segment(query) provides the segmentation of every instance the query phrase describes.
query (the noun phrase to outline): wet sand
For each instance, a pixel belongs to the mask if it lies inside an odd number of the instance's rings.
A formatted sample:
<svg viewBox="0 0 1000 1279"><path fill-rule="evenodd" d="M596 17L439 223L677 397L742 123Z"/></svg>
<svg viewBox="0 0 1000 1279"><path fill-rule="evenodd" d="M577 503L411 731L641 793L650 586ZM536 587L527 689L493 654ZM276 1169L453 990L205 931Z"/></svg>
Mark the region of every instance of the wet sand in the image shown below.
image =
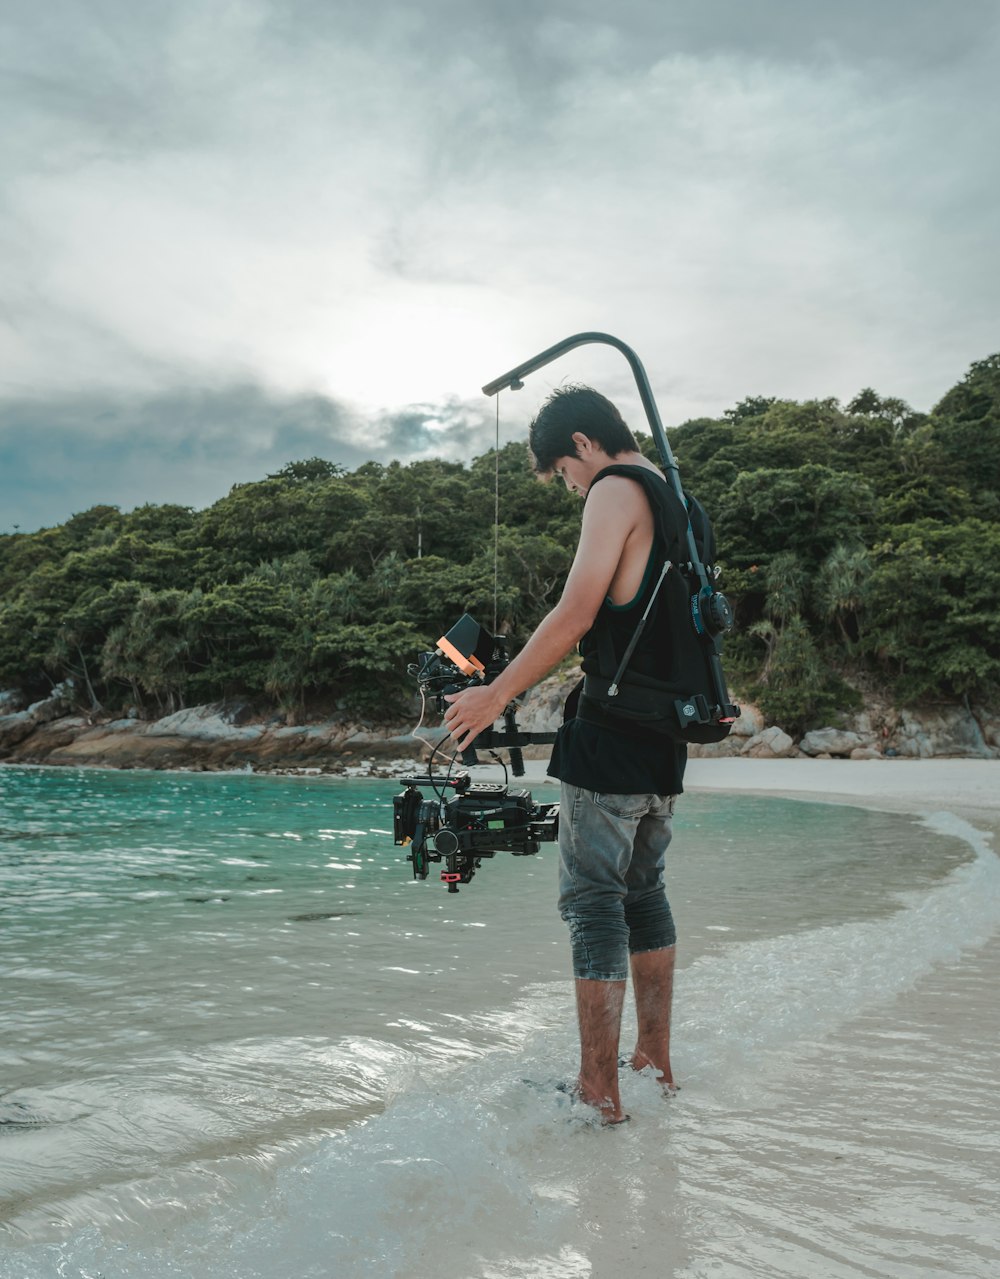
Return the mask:
<svg viewBox="0 0 1000 1279"><path fill-rule="evenodd" d="M880 1008L857 1017L848 1030L828 1036L811 1084L805 1056L782 1086L782 1132L792 1125L798 1105L804 1129L821 1123L826 1109L836 1108L837 1129L856 1143L846 1158L853 1170L841 1198L831 1198L830 1167L822 1150L796 1151L792 1178L788 1153L778 1142L772 1150L762 1136L761 1116L752 1108L743 1119L754 1125L753 1159L740 1170L741 1199L737 1210L729 1198L715 1206L714 1225L702 1242L701 1255L673 1255L669 1237L650 1220L648 1229L623 1239L613 1201L595 1215L603 1232L589 1259L599 1267L579 1273L671 1274L680 1279L704 1279L709 1273L734 1279L753 1273L835 1275L874 1273L869 1245L883 1235L900 1255L890 1274L993 1273L1000 1241L973 1197L949 1184L949 1153L971 1130L980 1135L992 1088L978 1078L991 1051L981 1029L991 1025L1000 961L993 946L979 947L964 954L961 963L945 963L895 999L891 1023ZM1000 853L1000 761L964 759L846 761L802 759L771 761L738 759L692 759L685 780L686 792L756 795L846 805L924 817L948 812L984 833L994 854ZM810 1220L812 1233L837 1250L828 1257L807 1245L797 1254L787 1229ZM710 1240L738 1227L744 1219L746 1267ZM944 1088L934 1072L913 1074L913 1044L933 1045L932 1055L948 1082ZM871 1220L858 1219L853 1206L862 1199L866 1175L881 1206ZM769 1213L776 1186L796 1187L789 1211L780 1221ZM545 779L545 762L529 762L520 785L537 786ZM895 1152L881 1167L870 1155L871 1146ZM825 1187L812 1203L806 1191L812 1175ZM942 1267L928 1258L947 1255L954 1249L954 1261ZM881 1131L869 1133L870 1113L881 1117ZM923 1191L905 1172L920 1168ZM996 1139L976 1135L971 1144L986 1147ZM892 1107L900 1097L906 1103L897 1114ZM798 1245L811 1236L804 1227Z"/></svg>

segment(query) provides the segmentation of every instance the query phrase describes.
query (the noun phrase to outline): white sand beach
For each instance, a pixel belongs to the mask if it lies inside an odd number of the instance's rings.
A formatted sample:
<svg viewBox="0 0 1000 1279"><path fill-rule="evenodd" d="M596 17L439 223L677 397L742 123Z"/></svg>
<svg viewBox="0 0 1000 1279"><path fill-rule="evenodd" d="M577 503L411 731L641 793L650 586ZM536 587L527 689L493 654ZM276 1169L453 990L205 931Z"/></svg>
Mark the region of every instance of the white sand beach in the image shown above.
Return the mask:
<svg viewBox="0 0 1000 1279"><path fill-rule="evenodd" d="M992 833L992 850L1000 855L1000 761L957 758L918 760L832 760L798 759L775 761L732 758L689 760L685 780L687 792L748 792L816 802L851 804L866 808L925 816L938 811L946 811Z"/></svg>
<svg viewBox="0 0 1000 1279"><path fill-rule="evenodd" d="M723 758L689 760L685 778L685 790L692 792L752 793L818 802L843 803L880 810L923 814L943 808L974 823L978 820L1000 833L1000 761L960 758L869 760L831 760L807 759L773 760ZM525 761L525 776L516 783L535 786L546 780L546 761ZM502 769L490 764L476 770L477 777L502 779Z"/></svg>

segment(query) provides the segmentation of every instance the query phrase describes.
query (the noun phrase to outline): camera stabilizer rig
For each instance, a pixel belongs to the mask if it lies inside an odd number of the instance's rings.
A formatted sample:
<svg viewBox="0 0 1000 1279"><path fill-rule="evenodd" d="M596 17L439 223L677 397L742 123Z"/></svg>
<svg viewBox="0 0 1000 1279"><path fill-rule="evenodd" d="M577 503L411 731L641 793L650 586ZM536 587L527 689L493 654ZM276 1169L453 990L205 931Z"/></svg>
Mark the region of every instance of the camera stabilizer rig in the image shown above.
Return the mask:
<svg viewBox="0 0 1000 1279"><path fill-rule="evenodd" d="M689 607L694 630L701 642L701 657L706 678L706 693L679 699L675 704L680 727L705 726L709 735L688 740L720 740L741 711L731 700L721 662L719 639L733 625L733 614L727 598L716 588L715 575L704 562L689 514L686 529L686 563L675 565L689 585ZM677 463L667 439L645 370L636 352L616 336L598 331L589 331L573 335L537 354L482 387L484 395L492 396L505 389L518 390L524 387L524 378L581 345L602 344L618 350L628 361L661 460L663 473L683 509L688 506ZM618 695L618 684L629 657L627 653L607 691L611 699Z"/></svg>
<svg viewBox="0 0 1000 1279"><path fill-rule="evenodd" d="M427 775L400 779L406 789L394 799L394 843L409 847L414 878L426 879L430 861L446 863L441 878L454 893L460 883L469 883L484 858L504 850L520 856L537 852L539 842L557 839L558 804L535 805L528 791L509 791L506 785L474 784L464 772L437 783L431 772L432 755ZM685 696L672 702L682 740L719 741L739 714L739 708L731 702L719 654L719 637L732 626L732 610L715 583L715 571L705 564L689 513L684 528L685 563L675 565L686 581L692 633L697 637L697 680L704 690L684 689ZM489 635L468 613L408 670L417 679L423 696L432 693L442 714L446 695L478 683L490 683L509 663L505 637ZM682 510L688 511L688 501L644 369L636 353L620 339L600 331L576 334L545 350L485 385L482 391L489 397L504 389L522 389L525 377L579 346L594 343L611 346L626 356L662 462L663 472ZM554 742L555 733L520 733L513 703L503 711L504 730L486 729L462 755L464 765L478 764L476 749L508 748L513 776L524 776L521 745ZM607 698L618 698L619 684L645 619L645 615L607 689ZM426 800L420 786L432 787L435 799Z"/></svg>
<svg viewBox="0 0 1000 1279"><path fill-rule="evenodd" d="M540 843L557 839L559 804L535 804L528 790L510 790L506 784L473 782L465 771L440 779L433 777L429 763L427 775L400 778L405 790L394 798L394 844L408 848L414 879L426 879L431 861L445 863L440 876L451 894L470 882L483 859L505 850L520 857L537 853ZM422 694L434 696L440 713L445 710L445 695L479 683L490 683L509 663L505 637L492 636L466 613L438 642L437 650L420 654L419 661L407 669L417 680ZM516 723L514 704L510 704L503 714L504 730L486 729L462 755L462 762L469 767L480 763L475 749L507 748L514 777L525 774L521 746L554 742L555 733L522 733ZM420 787L431 787L435 798L427 799Z"/></svg>

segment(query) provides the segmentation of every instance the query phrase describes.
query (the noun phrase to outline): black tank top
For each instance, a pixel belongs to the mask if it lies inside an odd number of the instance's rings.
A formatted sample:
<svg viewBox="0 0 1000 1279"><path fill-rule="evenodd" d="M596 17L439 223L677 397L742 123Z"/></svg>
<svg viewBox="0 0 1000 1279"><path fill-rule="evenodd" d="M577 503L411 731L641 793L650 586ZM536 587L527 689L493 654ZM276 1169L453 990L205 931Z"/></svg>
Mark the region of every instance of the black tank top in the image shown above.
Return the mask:
<svg viewBox="0 0 1000 1279"><path fill-rule="evenodd" d="M660 733L606 726L576 718L580 685L567 698L564 723L558 732L547 773L572 785L598 793L674 795L681 793L687 754L685 746ZM644 578L636 595L625 605L617 606L606 598L592 627L579 643L583 671L598 671L598 638L601 631L610 634L616 655L622 656L656 584L666 550L659 535L655 531ZM655 637L653 631L642 637L629 664L638 673L656 674ZM624 473L639 467L620 467L615 473Z"/></svg>

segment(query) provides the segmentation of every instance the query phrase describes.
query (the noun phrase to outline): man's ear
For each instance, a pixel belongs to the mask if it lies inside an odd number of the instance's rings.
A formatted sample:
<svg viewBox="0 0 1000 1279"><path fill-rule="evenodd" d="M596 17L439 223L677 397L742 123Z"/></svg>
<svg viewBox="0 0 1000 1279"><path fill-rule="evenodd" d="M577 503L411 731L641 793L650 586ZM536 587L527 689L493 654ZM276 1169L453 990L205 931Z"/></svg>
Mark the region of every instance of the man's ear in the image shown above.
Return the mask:
<svg viewBox="0 0 1000 1279"><path fill-rule="evenodd" d="M578 455L583 458L591 454L599 446L597 442L581 432L574 432L571 437L573 442L576 447Z"/></svg>

